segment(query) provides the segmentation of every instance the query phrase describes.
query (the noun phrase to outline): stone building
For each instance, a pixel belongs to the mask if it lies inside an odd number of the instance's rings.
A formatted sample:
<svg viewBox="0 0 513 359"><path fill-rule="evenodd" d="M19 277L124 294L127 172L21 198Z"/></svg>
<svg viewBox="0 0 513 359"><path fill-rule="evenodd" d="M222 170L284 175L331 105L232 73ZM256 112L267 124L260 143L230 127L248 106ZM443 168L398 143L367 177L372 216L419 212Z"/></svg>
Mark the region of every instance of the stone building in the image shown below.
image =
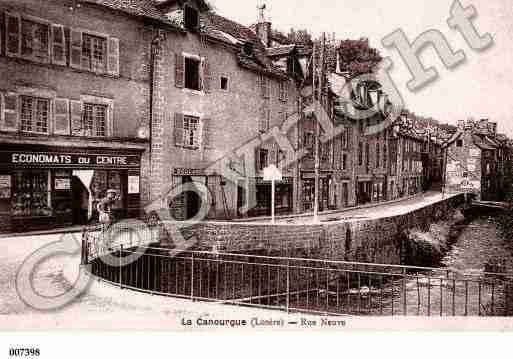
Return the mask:
<svg viewBox="0 0 513 359"><path fill-rule="evenodd" d="M32 0L5 0L0 5L0 221L3 230L23 230L53 226L86 223L95 216L95 203L111 188L118 190L119 198L115 206L119 217L138 216L142 204L149 198L147 178L140 175L149 173L148 129L150 116L150 45L157 32L154 24L174 26L150 6L130 6L125 2L50 0L44 2Z"/></svg>
<svg viewBox="0 0 513 359"><path fill-rule="evenodd" d="M177 220L193 217L201 203L199 196L191 191L172 199L165 196L167 188L191 182L200 182L208 188L212 201L208 218L230 218L270 214L271 184L262 180L262 170L270 164L277 164L289 154L284 152L273 138L265 134L272 128L280 125L290 116L297 112L297 87L295 78L302 75L294 64L294 53L286 53L283 64L274 56L268 56L270 24L264 21L258 22L256 31L213 13L206 2L200 1L159 1L158 10L182 31L165 31L159 42L154 64L154 115L152 123L152 162L151 193L153 199L162 198ZM277 214L292 213L294 209L294 168L283 168L284 181L277 186ZM226 167L239 174L238 179L226 179ZM288 134L291 141L298 136L293 131ZM222 169L218 168L221 163L228 164Z"/></svg>
<svg viewBox="0 0 513 359"><path fill-rule="evenodd" d="M497 124L485 119L479 121L469 120L458 123L458 130L445 145L447 152L446 156L445 175L446 188L450 191L465 191L475 193L478 199L495 201L504 199L505 194L508 190L507 186L511 184L511 178L507 173L506 168L510 168L510 150L505 136L497 134Z"/></svg>

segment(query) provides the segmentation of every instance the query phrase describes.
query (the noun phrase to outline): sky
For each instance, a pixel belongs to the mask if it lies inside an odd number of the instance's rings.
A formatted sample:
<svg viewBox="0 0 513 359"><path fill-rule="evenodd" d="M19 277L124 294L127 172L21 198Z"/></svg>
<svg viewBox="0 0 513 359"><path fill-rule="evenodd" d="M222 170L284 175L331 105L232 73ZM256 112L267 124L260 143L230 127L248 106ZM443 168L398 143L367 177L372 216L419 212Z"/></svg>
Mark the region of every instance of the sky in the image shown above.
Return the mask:
<svg viewBox="0 0 513 359"><path fill-rule="evenodd" d="M494 43L490 48L482 52L476 52L469 47L459 32L449 28L447 24L453 0L324 0L316 1L294 0L251 0L247 1L221 0L210 1L218 13L240 23L248 25L256 22L258 2L264 1L267 7L266 14L273 24L273 28L287 33L292 28L299 29L306 28L317 37L322 33L335 34L338 39L355 39L363 37L369 38L371 46L378 48L383 57L389 57L394 65L389 74L400 91L408 109L420 115L434 118L444 123L457 124L458 120L487 118L498 123L498 130L513 138L513 5L512 0L459 0L463 7L474 5L478 14L472 21L479 34L491 33ZM396 49L383 47L380 40L398 28L404 31L410 42L427 30L434 29L443 33L454 51L463 50L467 60L451 70L446 69L432 48L426 48L420 56L426 68L434 65L439 74L438 79L415 93L408 90L406 84L412 77Z"/></svg>

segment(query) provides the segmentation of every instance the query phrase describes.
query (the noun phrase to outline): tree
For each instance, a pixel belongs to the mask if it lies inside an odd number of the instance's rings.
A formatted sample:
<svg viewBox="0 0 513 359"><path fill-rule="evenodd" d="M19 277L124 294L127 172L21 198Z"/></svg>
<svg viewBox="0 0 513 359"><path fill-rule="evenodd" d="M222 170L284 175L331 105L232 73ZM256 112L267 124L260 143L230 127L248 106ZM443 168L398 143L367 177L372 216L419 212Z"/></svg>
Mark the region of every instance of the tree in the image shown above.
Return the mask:
<svg viewBox="0 0 513 359"><path fill-rule="evenodd" d="M362 38L363 39L355 40L348 39L340 41L340 42L337 48L339 56L340 69L345 72L349 72L350 76L355 76L372 72L375 67L382 59L378 50L370 47L368 39Z"/></svg>

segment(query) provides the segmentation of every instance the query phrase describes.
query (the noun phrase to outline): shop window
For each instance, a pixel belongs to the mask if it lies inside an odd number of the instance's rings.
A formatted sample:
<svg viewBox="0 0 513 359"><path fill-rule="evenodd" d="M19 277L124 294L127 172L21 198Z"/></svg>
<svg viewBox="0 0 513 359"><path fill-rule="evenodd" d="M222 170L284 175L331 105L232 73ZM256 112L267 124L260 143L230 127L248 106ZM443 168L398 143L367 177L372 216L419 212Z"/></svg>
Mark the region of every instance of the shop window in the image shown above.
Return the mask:
<svg viewBox="0 0 513 359"><path fill-rule="evenodd" d="M48 180L48 171L19 171L14 173L14 187L12 197L12 216L28 216L32 217L43 216L52 216L52 211L49 204L49 196L50 192Z"/></svg>
<svg viewBox="0 0 513 359"><path fill-rule="evenodd" d="M107 60L107 39L105 38L83 33L82 38L82 68L88 70L95 72L105 72L106 68Z"/></svg>
<svg viewBox="0 0 513 359"><path fill-rule="evenodd" d="M184 25L187 30L192 31L197 31L199 26L199 15L198 11L194 8L186 5L184 8Z"/></svg>
<svg viewBox="0 0 513 359"><path fill-rule="evenodd" d="M84 131L85 136L103 137L107 135L107 129L106 131L107 122L108 106L106 105L93 104L85 103L83 109L83 122L82 127Z"/></svg>
<svg viewBox="0 0 513 359"><path fill-rule="evenodd" d="M197 59L188 57L185 57L185 87L192 90L201 91L200 80L200 66L201 62Z"/></svg>
<svg viewBox="0 0 513 359"><path fill-rule="evenodd" d="M191 116L184 116L183 127L183 142L185 147L194 148L194 149L199 148L200 137L199 128L199 118Z"/></svg>
<svg viewBox="0 0 513 359"><path fill-rule="evenodd" d="M48 99L39 98L27 96L21 96L21 111L20 115L21 123L21 130L24 132L41 133L48 134L48 124L50 103Z"/></svg>
<svg viewBox="0 0 513 359"><path fill-rule="evenodd" d="M21 56L32 60L44 62L48 62L50 53L49 44L49 25L47 24L40 23L26 19L21 19Z"/></svg>

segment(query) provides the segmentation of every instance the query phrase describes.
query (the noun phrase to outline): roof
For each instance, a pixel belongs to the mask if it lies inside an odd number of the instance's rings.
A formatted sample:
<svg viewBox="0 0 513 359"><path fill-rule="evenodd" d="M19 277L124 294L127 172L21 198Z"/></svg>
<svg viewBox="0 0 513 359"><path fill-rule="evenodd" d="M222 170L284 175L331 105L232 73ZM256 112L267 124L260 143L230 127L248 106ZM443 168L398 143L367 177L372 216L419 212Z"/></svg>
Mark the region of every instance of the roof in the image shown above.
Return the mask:
<svg viewBox="0 0 513 359"><path fill-rule="evenodd" d="M254 71L281 78L286 78L287 74L272 63L271 59L267 57L267 53L265 48L260 40L253 30L245 26L226 18L212 12L205 12L202 17L202 30L206 35L210 37L226 43L238 46L248 42L254 44L254 52L251 56L240 51L238 55L239 65L243 67Z"/></svg>
<svg viewBox="0 0 513 359"><path fill-rule="evenodd" d="M493 150L496 148L492 144L485 139L478 135L473 134L472 137L474 142L476 146L484 150Z"/></svg>
<svg viewBox="0 0 513 359"><path fill-rule="evenodd" d="M263 51L266 50L257 35L250 28L228 19L210 11L202 14L202 19L203 31L210 35L211 33L221 32L225 33L242 42L250 42Z"/></svg>
<svg viewBox="0 0 513 359"><path fill-rule="evenodd" d="M147 18L169 24L171 24L169 21L155 5L154 0L83 0L84 3L88 3L106 7L115 10L121 11L130 15Z"/></svg>
<svg viewBox="0 0 513 359"><path fill-rule="evenodd" d="M266 52L268 56L274 57L277 56L286 56L291 54L294 50L296 46L292 44L293 45L283 45L271 47L272 48L267 48Z"/></svg>
<svg viewBox="0 0 513 359"><path fill-rule="evenodd" d="M445 143L445 146L447 146L453 143L458 139L460 138L463 133L461 130L458 130L457 132L453 134L449 140Z"/></svg>
<svg viewBox="0 0 513 359"><path fill-rule="evenodd" d="M289 45L292 44L292 41L286 36L282 33L276 30L272 30L271 33L271 39L279 43L284 45L289 44Z"/></svg>

